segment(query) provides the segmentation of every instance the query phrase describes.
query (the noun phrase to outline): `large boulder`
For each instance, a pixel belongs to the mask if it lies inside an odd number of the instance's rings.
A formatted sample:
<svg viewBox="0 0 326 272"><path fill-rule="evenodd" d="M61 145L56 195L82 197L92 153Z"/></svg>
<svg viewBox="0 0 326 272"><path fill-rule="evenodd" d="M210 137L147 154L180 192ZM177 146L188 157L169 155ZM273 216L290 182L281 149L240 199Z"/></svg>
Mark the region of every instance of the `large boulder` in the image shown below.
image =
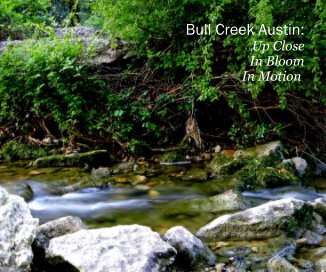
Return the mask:
<svg viewBox="0 0 326 272"><path fill-rule="evenodd" d="M46 251L46 257L48 262L53 265L59 265L63 263L68 263L81 272L105 272L109 271L120 272L132 271L143 272L153 272L166 271L167 267L173 263L176 255L176 250L171 246L160 238L159 234L152 231L147 227L136 225L118 226L110 228L106 228L89 230L81 230L72 234L62 236L51 239L48 247Z"/></svg>
<svg viewBox="0 0 326 272"><path fill-rule="evenodd" d="M37 167L83 167L86 165L97 167L103 165L108 165L112 163L112 159L106 150L97 150L84 153L75 153L64 155L56 155L39 158L32 163L32 166Z"/></svg>
<svg viewBox="0 0 326 272"><path fill-rule="evenodd" d="M283 200L272 201L256 207L232 214L230 214L219 217L199 230L196 235L200 238L210 241L227 239L234 240L239 240L262 239L279 236L283 234L290 236L296 235L298 231L306 228L310 226L312 221L312 208L304 203L303 201L294 199L281 199Z"/></svg>
<svg viewBox="0 0 326 272"><path fill-rule="evenodd" d="M47 262L43 259L45 259L45 254L46 250L50 243L50 239L64 235L73 233L86 228L86 227L83 223L80 218L71 216L68 216L50 221L39 226L37 235L32 245L33 251L34 252L33 267L36 271L46 271L52 269L47 266Z"/></svg>
<svg viewBox="0 0 326 272"><path fill-rule="evenodd" d="M196 237L183 227L178 226L172 228L167 231L163 237L163 239L177 250L177 254L175 264L183 269L195 269L215 264L216 258L214 254L201 240Z"/></svg>
<svg viewBox="0 0 326 272"><path fill-rule="evenodd" d="M326 222L326 198L319 198L312 201L309 201L308 204L310 204L313 208L316 213L322 216L323 220L325 220Z"/></svg>
<svg viewBox="0 0 326 272"><path fill-rule="evenodd" d="M9 195L6 190L0 187L0 271L13 272L18 272L29 271L31 263L33 258L33 254L31 246L37 232L38 219L33 218L31 215L27 205L21 197L13 195Z"/></svg>

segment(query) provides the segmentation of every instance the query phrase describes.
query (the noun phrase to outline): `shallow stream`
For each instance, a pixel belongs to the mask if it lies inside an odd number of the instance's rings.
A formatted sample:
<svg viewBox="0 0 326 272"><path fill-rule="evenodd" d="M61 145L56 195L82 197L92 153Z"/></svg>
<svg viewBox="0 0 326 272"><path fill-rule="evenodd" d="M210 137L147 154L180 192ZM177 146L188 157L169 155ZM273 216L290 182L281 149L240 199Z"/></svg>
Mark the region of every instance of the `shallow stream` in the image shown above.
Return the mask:
<svg viewBox="0 0 326 272"><path fill-rule="evenodd" d="M146 225L161 233L165 232L170 226L182 225L194 232L201 227L219 215L202 211L193 211L189 205L185 205L190 199L203 198L217 194L233 188L232 181L222 179L214 180L203 164L191 165L165 166L147 163L139 167L132 166L125 163L113 168L109 178L103 179L86 172L82 169L72 168L55 168L33 169L18 164L10 165L0 165L0 185L12 192L18 192L26 197L33 215L42 222L68 215L74 215L83 219L85 223L91 227L100 227L124 224L137 224ZM315 182L317 189L294 186L263 190L255 192L247 191L243 193L244 198L254 206L270 200L285 198L295 198L307 201L321 197L326 197L326 189L319 185L325 184L325 179Z"/></svg>

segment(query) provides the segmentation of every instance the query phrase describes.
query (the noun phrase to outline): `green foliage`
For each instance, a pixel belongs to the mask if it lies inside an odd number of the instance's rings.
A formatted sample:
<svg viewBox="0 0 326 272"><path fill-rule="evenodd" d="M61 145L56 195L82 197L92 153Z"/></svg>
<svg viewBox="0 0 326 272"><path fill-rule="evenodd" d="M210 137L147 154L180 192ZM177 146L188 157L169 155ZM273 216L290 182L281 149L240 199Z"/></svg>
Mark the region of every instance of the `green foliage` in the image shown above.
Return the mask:
<svg viewBox="0 0 326 272"><path fill-rule="evenodd" d="M62 40L57 39L52 35L51 41L44 39L24 43L19 46L15 45L8 47L0 58L0 123L5 124L16 123L14 135L25 135L32 132L37 126L36 122L50 124L49 130L56 136L72 140L81 135L104 138L108 137L132 152L138 152L141 147L149 143L166 141L171 132L179 129L182 124L175 123L177 116L184 111L188 104L186 99L176 100L174 96L162 93L152 102L146 90L141 92L136 88L124 89L111 89L108 83L100 78L88 62L89 57L81 42L72 40L68 37ZM173 127L169 122L174 122Z"/></svg>
<svg viewBox="0 0 326 272"><path fill-rule="evenodd" d="M27 35L33 33L34 24L40 24L49 19L48 13L48 9L51 4L51 0L18 0L14 1L8 0L1 0L0 5L0 40L5 39L9 37L14 39L21 38Z"/></svg>
<svg viewBox="0 0 326 272"><path fill-rule="evenodd" d="M323 70L322 55L325 45L323 38L326 10L324 0L309 1L271 0L234 1L228 0L211 1L205 0L121 0L117 1L109 0L56 0L16 1L2 0L0 4L0 39L34 37L44 32L55 41L40 40L7 49L0 59L0 122L6 124L16 124L16 131L24 135L35 127L35 122L46 121L54 134L72 139L77 135L110 138L133 152L150 142L162 143L168 142L174 132L183 130L186 113L190 111L195 100L215 101L222 98L237 116L229 127L228 137L240 147L259 143L281 135L283 126L274 121L266 112L264 119L253 111L257 105L286 108L289 96L306 97L309 102L326 105L326 97L323 91ZM128 41L137 65L141 63L165 77L169 84L184 86L177 94L163 91L156 93L150 88L127 85L117 86L101 79L87 61L88 57L81 43L56 39L50 25L76 25L80 23L104 28L111 38L120 38ZM188 22L197 25L222 23L226 26L241 26L249 24L257 30L263 22L267 27L288 25L304 27L304 35L288 37L284 35L258 36L232 35L186 36L186 26ZM251 57L264 58L272 51L264 53L251 51L254 40L260 40L271 45L274 41L284 39L305 45L304 52L278 52L281 58L304 58L305 67L249 67ZM284 72L286 68L288 73L300 70L303 82L242 82L242 76L245 70L258 75L261 71ZM130 76L132 70L126 70L126 77ZM305 122L297 118L300 125Z"/></svg>
<svg viewBox="0 0 326 272"><path fill-rule="evenodd" d="M280 136L283 134L281 130L282 124L274 124L258 123L255 121L247 121L244 125L236 122L231 127L228 133L229 138L239 147L243 147L252 145L252 143L258 144L263 142L267 140L271 136Z"/></svg>
<svg viewBox="0 0 326 272"><path fill-rule="evenodd" d="M269 102L273 105L278 105L280 109L286 108L289 95L305 96L314 103L322 103L326 106L326 97L323 90L322 72L325 68L322 63L321 58L325 45L322 38L322 34L325 29L325 2L318 0L310 1L302 0L294 2L289 0L262 0L240 1L221 0L217 1L195 0L170 1L154 0L149 1L139 0L121 0L117 1L101 0L92 6L93 12L92 18L97 18L97 22L109 31L112 37L118 37L132 42L136 45L134 53L139 56L148 58L149 64L160 70L168 71L172 80L183 83L185 87L183 96L191 95L202 100L208 100L213 101L222 97L226 100L230 108L238 112L241 118L239 123L235 123L231 129L230 136L238 139L238 132L246 124L248 138L238 144L245 145L253 141L259 142L281 132L281 126L275 126L269 118L257 120L257 116L251 113L247 108L262 102L268 92L273 92L273 96ZM197 25L222 23L226 26L244 26L249 23L256 30L263 24L270 27L288 25L304 27L304 35L291 36L281 35L252 35L234 35L186 36L186 26L189 22ZM277 52L280 58L304 58L304 67L284 67L249 66L251 57L264 58L270 54L271 50L264 53L251 51L254 40L260 40L270 45L275 41L284 39L294 43L305 43L305 50L301 52ZM302 82L266 82L262 81L248 82L243 82L242 77L245 70L257 75L263 71L270 71L274 73L285 72L290 73L296 72L302 75Z"/></svg>
<svg viewBox="0 0 326 272"><path fill-rule="evenodd" d="M82 123L87 129L92 126L98 102L104 97L104 82L98 79L96 75L91 72L89 67L83 54L83 47L81 43L71 41L67 40L54 40L50 42L47 40L40 40L36 43L32 42L6 49L0 59L0 100L1 104L0 119L1 123L15 122L18 127L24 128L24 124L36 120L45 119L53 121L61 131L62 135L72 135L77 124Z"/></svg>
<svg viewBox="0 0 326 272"><path fill-rule="evenodd" d="M2 147L0 151L0 155L7 161L24 160L33 159L46 156L47 154L46 150L45 149L27 144L21 143L17 141L13 140L6 142Z"/></svg>

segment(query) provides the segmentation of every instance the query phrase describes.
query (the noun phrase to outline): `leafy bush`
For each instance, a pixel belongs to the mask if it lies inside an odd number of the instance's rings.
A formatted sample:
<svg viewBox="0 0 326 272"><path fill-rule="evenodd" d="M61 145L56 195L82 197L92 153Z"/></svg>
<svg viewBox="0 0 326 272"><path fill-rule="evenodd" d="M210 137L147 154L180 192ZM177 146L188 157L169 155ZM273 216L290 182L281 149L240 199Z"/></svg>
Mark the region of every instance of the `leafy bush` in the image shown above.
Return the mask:
<svg viewBox="0 0 326 272"><path fill-rule="evenodd" d="M117 142L125 148L134 152L142 145L150 143L166 141L168 136L180 126L176 117L187 107L187 100L176 101L172 95L161 93L153 101L146 90L139 91L137 87L111 87L107 81L101 78L94 68L86 61L90 57L81 43L68 38L61 40L52 37L53 40L41 39L36 42L28 42L7 48L0 58L0 124L15 124L13 134L18 135L36 134L39 138L51 134L56 137L72 140L76 138L86 138L90 136L95 141L99 138L108 138L109 142Z"/></svg>
<svg viewBox="0 0 326 272"><path fill-rule="evenodd" d="M19 39L29 35L33 34L34 24L41 24L49 19L48 13L48 9L51 4L51 0L17 0L13 1L9 0L1 0L0 5L0 39L6 39L9 37L13 39Z"/></svg>
<svg viewBox="0 0 326 272"><path fill-rule="evenodd" d="M0 151L0 155L7 161L24 160L33 159L46 156L47 154L46 150L40 147L30 145L18 142L19 141L12 140L7 142L2 146L2 147Z"/></svg>
<svg viewBox="0 0 326 272"><path fill-rule="evenodd" d="M133 42L136 56L145 57L149 60L149 65L161 71L168 72L171 79L176 83L182 83L184 87L184 96L193 95L196 99L214 101L222 98L227 101L229 107L239 114L239 118L234 124L230 133L234 135L234 130L241 130L243 124L250 128L254 122L260 125L252 137L254 141L258 142L281 132L280 127L264 109L272 107L282 110L289 108L289 114L294 115L294 119L299 120L298 129L307 130L303 124L312 122L307 120L306 115L298 105L288 105L289 99L293 98L308 99L311 107L326 107L326 96L323 89L323 72L325 67L322 61L322 54L326 44L321 39L325 26L324 21L326 12L325 3L319 0L309 1L303 0L294 2L289 0L262 0L240 1L221 0L217 1L195 0L170 1L156 0L151 1L139 0L121 0L117 1L99 0L93 6L93 19L109 31L113 37L117 37ZM249 67L251 57L267 57L259 52L251 52L254 39L258 39L270 44L276 40L288 39L285 35L259 36L228 35L192 36L186 36L186 23L192 23L197 25L222 23L226 26L242 26L250 23L256 30L263 23L269 27L285 25L304 27L304 35L291 36L291 41L305 44L305 50L301 52L278 52L279 57L290 58L303 58L305 65L301 67ZM274 73L299 71L302 75L302 82L266 82L262 81L248 82L242 82L243 71L250 70L253 74L257 74L268 69ZM315 119L314 127L320 127L320 120Z"/></svg>
<svg viewBox="0 0 326 272"><path fill-rule="evenodd" d="M77 124L81 124L87 128L93 127L94 119L99 101L103 101L104 93L104 82L98 79L96 75L90 69L83 54L83 47L81 43L67 40L39 40L37 43L33 42L25 43L20 46L15 46L6 49L0 59L0 100L1 104L0 119L1 123L15 122L17 128L24 128L24 123L34 122L38 120L49 120L55 123L63 135L72 135Z"/></svg>

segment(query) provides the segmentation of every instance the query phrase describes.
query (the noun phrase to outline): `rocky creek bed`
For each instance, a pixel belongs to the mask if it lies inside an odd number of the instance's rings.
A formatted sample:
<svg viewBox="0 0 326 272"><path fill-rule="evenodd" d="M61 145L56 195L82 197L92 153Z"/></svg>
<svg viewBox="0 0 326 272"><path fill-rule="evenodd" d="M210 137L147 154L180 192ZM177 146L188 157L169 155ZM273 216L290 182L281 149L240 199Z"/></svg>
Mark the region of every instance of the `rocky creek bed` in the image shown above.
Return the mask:
<svg viewBox="0 0 326 272"><path fill-rule="evenodd" d="M320 164L317 168L319 177L314 177L313 187L303 187L302 183L312 168L300 157L284 159L280 142L274 142L256 148L234 151L221 151L215 154L211 160L192 162L181 154L165 154L155 161L142 161L113 164L112 157L108 166L102 167L107 163L105 151L86 154L76 154L42 158L29 164L1 164L0 170L0 271L180 271L326 271L326 242L325 235L326 201L324 171Z"/></svg>

